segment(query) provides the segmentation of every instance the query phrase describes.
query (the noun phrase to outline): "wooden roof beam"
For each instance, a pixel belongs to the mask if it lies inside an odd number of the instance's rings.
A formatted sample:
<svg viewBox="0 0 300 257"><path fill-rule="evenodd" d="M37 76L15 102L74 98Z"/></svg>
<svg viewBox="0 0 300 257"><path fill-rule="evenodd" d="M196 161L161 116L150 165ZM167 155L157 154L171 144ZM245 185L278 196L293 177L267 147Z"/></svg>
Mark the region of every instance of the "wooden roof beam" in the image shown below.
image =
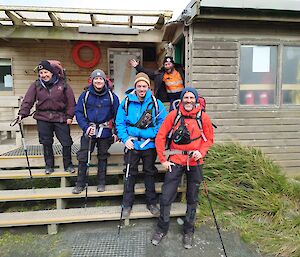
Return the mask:
<svg viewBox="0 0 300 257"><path fill-rule="evenodd" d="M165 20L165 19L164 15L160 15L155 25L154 26L155 29L159 29L159 30L163 27Z"/></svg>
<svg viewBox="0 0 300 257"><path fill-rule="evenodd" d="M128 20L128 24L130 28L132 28L133 22L133 16L131 16L133 15L129 16Z"/></svg>
<svg viewBox="0 0 300 257"><path fill-rule="evenodd" d="M62 27L62 25L59 19L55 13L53 12L48 12L48 16L49 16L53 24L53 26L60 27Z"/></svg>
<svg viewBox="0 0 300 257"><path fill-rule="evenodd" d="M13 25L26 26L26 25L22 19L13 12L11 11L5 10L5 13L13 23Z"/></svg>
<svg viewBox="0 0 300 257"><path fill-rule="evenodd" d="M97 21L94 14L90 14L90 15L92 26L96 26L97 25Z"/></svg>

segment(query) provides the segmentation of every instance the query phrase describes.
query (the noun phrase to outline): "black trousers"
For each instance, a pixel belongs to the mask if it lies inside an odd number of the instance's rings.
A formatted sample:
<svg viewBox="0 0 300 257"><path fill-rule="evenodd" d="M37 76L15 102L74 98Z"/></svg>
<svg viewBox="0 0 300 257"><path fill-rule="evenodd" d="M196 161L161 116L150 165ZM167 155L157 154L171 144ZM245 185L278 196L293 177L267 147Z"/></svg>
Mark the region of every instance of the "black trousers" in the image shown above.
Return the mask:
<svg viewBox="0 0 300 257"><path fill-rule="evenodd" d="M70 135L70 127L67 123L49 122L45 121L37 120L37 125L39 138L39 142L43 145L44 153L44 158L46 166L50 167L54 167L54 156L52 146L53 145L54 131L56 136L63 148L63 164L65 169L71 165L72 165L71 154L71 148L73 141Z"/></svg>
<svg viewBox="0 0 300 257"><path fill-rule="evenodd" d="M84 134L81 138L81 142L79 151L77 153L77 159L79 163L78 169L77 186L85 186L87 177L86 175L87 169L88 155L89 149L92 153L97 145L98 172L97 175L97 181L98 185L105 185L105 180L107 168L107 160L110 155L108 151L110 147L114 141L114 137L104 138L92 138L91 149L89 147L89 142L90 138Z"/></svg>
<svg viewBox="0 0 300 257"><path fill-rule="evenodd" d="M155 189L155 177L158 171L155 166L156 156L157 158L156 148L151 149L143 150L136 151L138 150L130 150L130 161L129 158L129 151L124 155L125 163L127 164L129 160L130 167L129 165L129 176L127 181L124 186L123 203L124 207L132 207L134 200L134 189L138 172L138 165L141 158L143 167L145 188L146 201L147 205L153 204L157 204L157 195ZM126 172L126 167L123 171Z"/></svg>
<svg viewBox="0 0 300 257"><path fill-rule="evenodd" d="M187 183L187 187L186 196L187 206L185 219L183 227L183 233L193 233L194 231L196 215L196 211L199 200L199 191L200 185L202 180L200 170L198 170L203 168L200 166L190 166L190 170L188 172L186 166L176 165L172 167L172 172L168 171L165 175L164 182L162 188L162 192L160 200L160 215L158 223L158 231L165 233L167 233L169 228L171 204L176 199L177 193L177 189L181 180L183 173L186 173Z"/></svg>

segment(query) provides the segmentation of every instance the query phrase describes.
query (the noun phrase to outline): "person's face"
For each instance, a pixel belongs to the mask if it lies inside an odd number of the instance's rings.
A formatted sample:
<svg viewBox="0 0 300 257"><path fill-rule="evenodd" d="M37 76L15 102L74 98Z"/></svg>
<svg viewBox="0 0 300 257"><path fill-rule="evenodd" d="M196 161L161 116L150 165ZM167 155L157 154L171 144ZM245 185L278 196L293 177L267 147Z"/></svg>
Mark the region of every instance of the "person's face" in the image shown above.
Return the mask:
<svg viewBox="0 0 300 257"><path fill-rule="evenodd" d="M47 82L52 78L53 74L49 71L45 69L43 69L39 71L39 76L43 81Z"/></svg>
<svg viewBox="0 0 300 257"><path fill-rule="evenodd" d="M148 84L144 81L138 81L135 86L136 89L136 93L139 99L143 99L146 95L147 92L149 88Z"/></svg>
<svg viewBox="0 0 300 257"><path fill-rule="evenodd" d="M171 73L174 67L174 64L171 62L165 62L164 65L164 67L167 73Z"/></svg>
<svg viewBox="0 0 300 257"><path fill-rule="evenodd" d="M96 90L101 91L105 84L105 80L101 77L95 77L93 80L93 86L94 86Z"/></svg>
<svg viewBox="0 0 300 257"><path fill-rule="evenodd" d="M196 105L196 99L194 94L190 92L186 92L183 97L182 102L184 109L189 112L190 111L194 109Z"/></svg>

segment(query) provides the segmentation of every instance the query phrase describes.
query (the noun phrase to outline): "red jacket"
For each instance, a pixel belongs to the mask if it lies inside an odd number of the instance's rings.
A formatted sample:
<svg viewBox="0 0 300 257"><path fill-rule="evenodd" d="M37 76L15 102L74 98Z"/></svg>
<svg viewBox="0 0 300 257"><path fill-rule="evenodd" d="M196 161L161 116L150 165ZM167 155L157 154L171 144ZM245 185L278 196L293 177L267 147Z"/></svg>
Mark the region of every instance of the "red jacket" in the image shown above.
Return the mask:
<svg viewBox="0 0 300 257"><path fill-rule="evenodd" d="M205 156L208 150L212 146L214 139L214 133L212 124L208 115L204 112L202 112L202 122L203 132L207 140L206 143L202 137L193 141L189 144L181 145L175 144L172 139L170 146L170 150L175 150L190 151L199 150L203 157ZM177 110L173 110L166 118L162 124L160 128L156 137L155 143L157 151L158 156L161 163L167 161L167 156L164 154L167 136L172 128L175 118L176 118ZM201 132L196 119L195 120L197 113L201 110L200 106L193 109L192 111L188 112L184 109L182 103L179 106L181 112L184 117L185 115L184 121L186 126L190 133L191 139L198 138L201 134ZM186 166L188 162L188 156L181 154L170 155L170 161L174 163ZM196 166L197 162L193 158L189 158L189 166ZM180 125L181 121L179 121L174 129L173 134ZM203 163L203 159L200 159L200 163Z"/></svg>

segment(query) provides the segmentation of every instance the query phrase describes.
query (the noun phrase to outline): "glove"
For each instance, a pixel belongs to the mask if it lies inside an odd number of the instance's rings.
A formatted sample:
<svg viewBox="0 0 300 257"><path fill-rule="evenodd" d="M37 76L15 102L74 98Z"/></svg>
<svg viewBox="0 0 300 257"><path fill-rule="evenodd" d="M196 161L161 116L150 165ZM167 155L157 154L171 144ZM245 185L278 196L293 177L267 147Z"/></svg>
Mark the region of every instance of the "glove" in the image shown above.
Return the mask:
<svg viewBox="0 0 300 257"><path fill-rule="evenodd" d="M87 130L86 131L86 135L90 137L94 136L96 131L95 126L89 126Z"/></svg>

